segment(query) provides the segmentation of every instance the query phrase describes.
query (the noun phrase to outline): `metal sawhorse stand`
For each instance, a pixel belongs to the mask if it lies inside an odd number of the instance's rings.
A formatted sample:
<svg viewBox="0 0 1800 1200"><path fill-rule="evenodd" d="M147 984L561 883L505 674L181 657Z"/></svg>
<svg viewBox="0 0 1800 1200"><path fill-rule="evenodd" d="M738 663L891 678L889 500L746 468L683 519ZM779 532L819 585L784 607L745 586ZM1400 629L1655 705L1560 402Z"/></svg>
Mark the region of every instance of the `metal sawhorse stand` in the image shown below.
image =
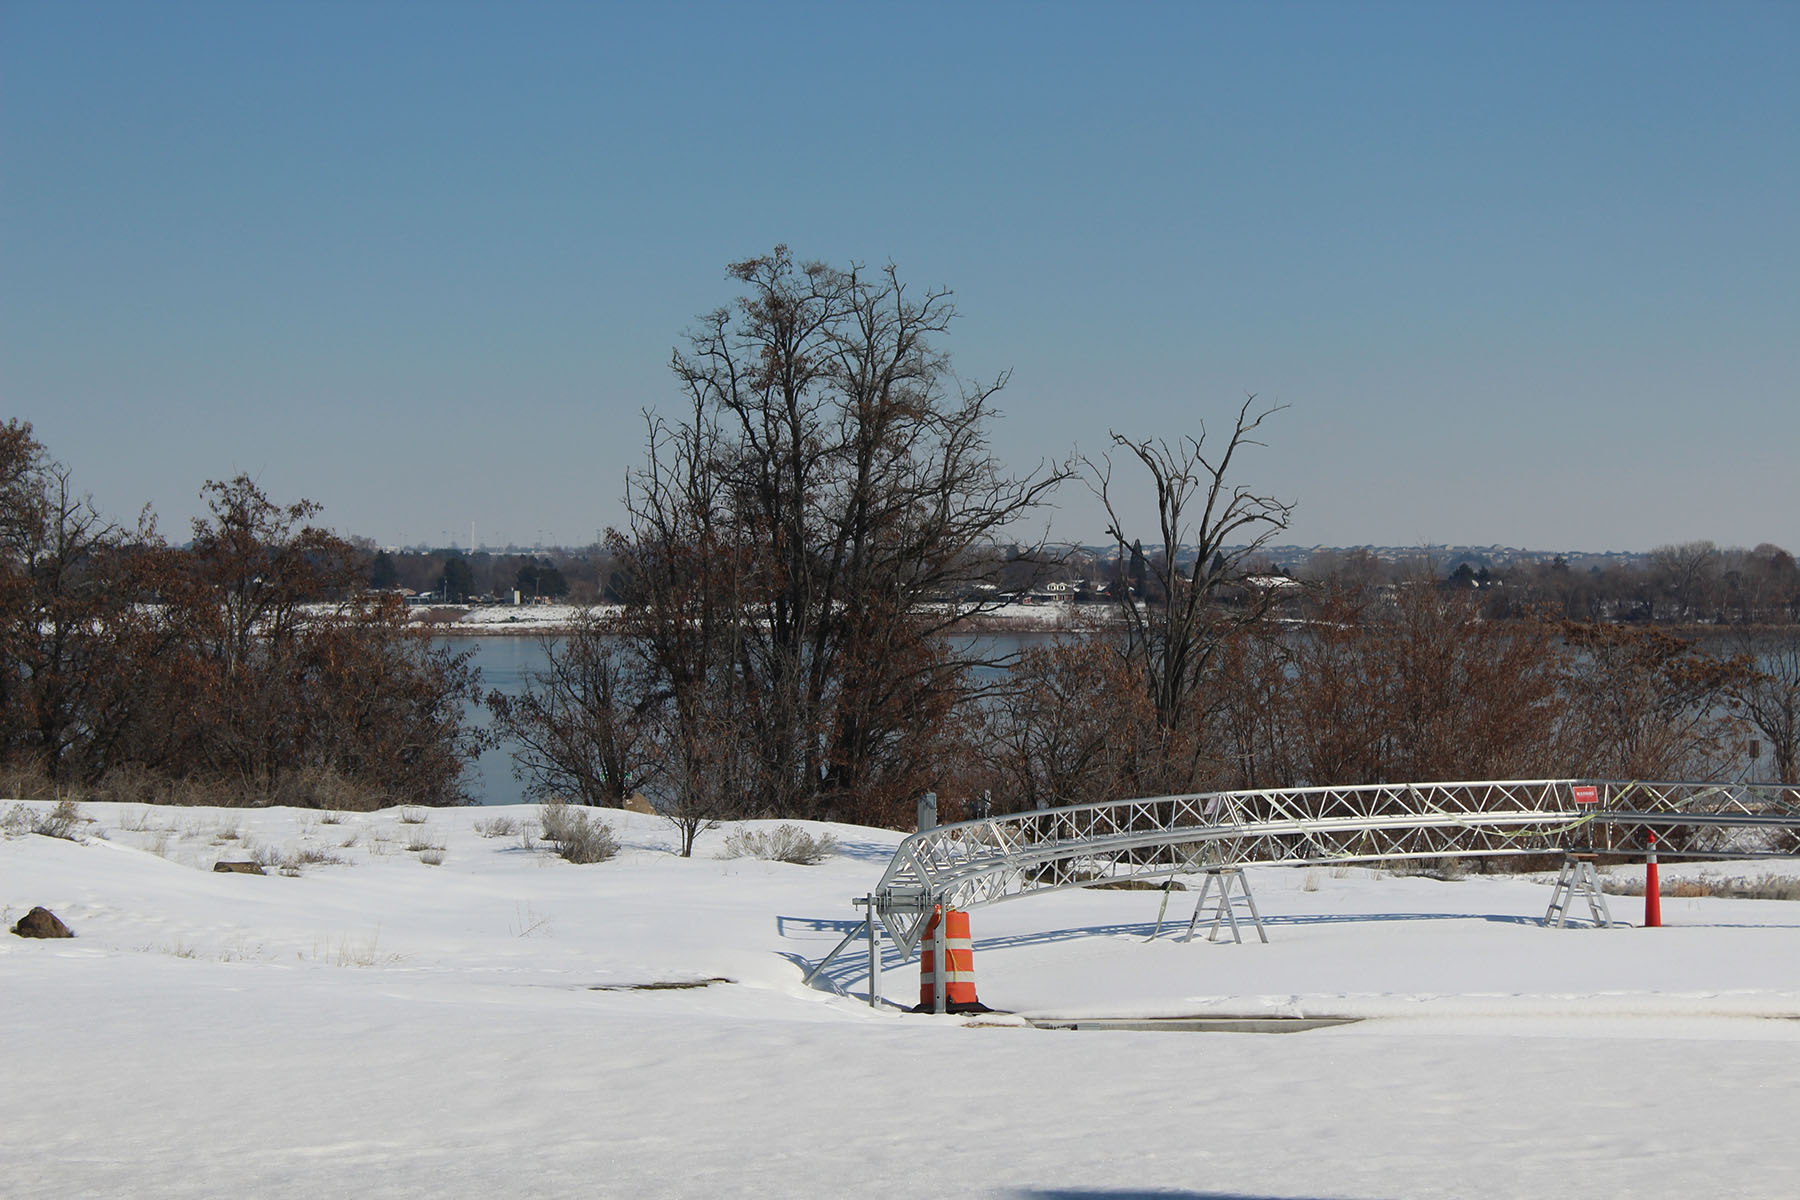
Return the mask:
<svg viewBox="0 0 1800 1200"><path fill-rule="evenodd" d="M1562 867L1554 886L1551 900L1544 919L1546 926L1565 927L1569 909L1578 896L1585 900L1596 928L1610 928L1613 923L1604 893L1600 890L1595 869L1596 854L1565 852Z"/></svg>
<svg viewBox="0 0 1800 1200"><path fill-rule="evenodd" d="M1216 906L1207 940L1212 941L1216 939L1221 923L1228 924L1235 942L1241 944L1242 938L1236 911L1239 906L1244 907L1261 941L1265 944L1269 941L1242 867L1219 866L1205 868L1205 880L1182 942L1191 941L1199 918L1210 897L1216 895Z"/></svg>

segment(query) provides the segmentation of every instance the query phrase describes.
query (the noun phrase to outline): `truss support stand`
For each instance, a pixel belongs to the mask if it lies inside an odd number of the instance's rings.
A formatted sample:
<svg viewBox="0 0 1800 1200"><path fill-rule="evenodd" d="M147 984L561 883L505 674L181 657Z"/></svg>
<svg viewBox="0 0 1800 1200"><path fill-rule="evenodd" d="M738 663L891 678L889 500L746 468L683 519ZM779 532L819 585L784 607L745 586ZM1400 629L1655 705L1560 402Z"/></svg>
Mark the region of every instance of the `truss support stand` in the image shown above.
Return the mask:
<svg viewBox="0 0 1800 1200"><path fill-rule="evenodd" d="M1261 941L1266 944L1268 937L1242 867L1206 867L1202 888L1183 941L1191 941L1198 921L1210 897L1216 896L1216 905L1207 940L1216 940L1221 924L1227 924L1236 943L1243 941L1237 914L1239 907L1245 910Z"/></svg>
<svg viewBox="0 0 1800 1200"><path fill-rule="evenodd" d="M1546 926L1564 928L1572 905L1578 896L1585 901L1595 928L1609 928L1613 923L1605 897L1600 888L1595 870L1596 855L1589 853L1565 853L1563 863L1553 889L1551 901L1544 918Z"/></svg>
<svg viewBox="0 0 1800 1200"><path fill-rule="evenodd" d="M1157 919L1152 932L1145 941L1154 941L1158 935L1166 915L1169 901L1169 896L1175 881L1172 876L1161 884L1162 897Z"/></svg>
<svg viewBox="0 0 1800 1200"><path fill-rule="evenodd" d="M873 1008L881 1008L881 923L876 911L873 894L852 900L855 905L865 909L865 918L851 929L829 953L810 969L803 978L803 986L809 986L842 951L859 936L866 937L869 980L868 1004Z"/></svg>

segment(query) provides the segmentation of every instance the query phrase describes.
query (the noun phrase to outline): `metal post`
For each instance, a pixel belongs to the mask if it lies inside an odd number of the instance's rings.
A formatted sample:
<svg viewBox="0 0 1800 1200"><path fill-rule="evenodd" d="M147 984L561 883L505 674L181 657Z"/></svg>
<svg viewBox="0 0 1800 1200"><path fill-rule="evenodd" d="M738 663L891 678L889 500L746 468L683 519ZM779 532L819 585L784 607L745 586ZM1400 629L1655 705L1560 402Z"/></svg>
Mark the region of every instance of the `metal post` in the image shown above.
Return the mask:
<svg viewBox="0 0 1800 1200"><path fill-rule="evenodd" d="M933 1012L944 1015L947 1011L947 910L939 908L933 936L934 966Z"/></svg>
<svg viewBox="0 0 1800 1200"><path fill-rule="evenodd" d="M1234 903L1231 894L1232 881L1235 877L1241 879L1241 873L1228 869L1221 869L1220 874L1220 886L1218 890L1218 907L1209 930L1208 942L1216 940L1222 919L1229 922L1229 927L1235 943L1241 944L1242 939L1235 915Z"/></svg>
<svg viewBox="0 0 1800 1200"><path fill-rule="evenodd" d="M928 791L922 794L918 802L917 815L917 832L925 832L938 826L938 799L936 793Z"/></svg>
<svg viewBox="0 0 1800 1200"><path fill-rule="evenodd" d="M1161 889L1163 894L1156 922L1151 934L1147 941L1155 940L1160 931L1161 926L1166 915L1170 894L1174 881L1173 876L1164 881Z"/></svg>
<svg viewBox="0 0 1800 1200"><path fill-rule="evenodd" d="M1249 910L1260 939L1262 943L1267 944L1269 940L1253 896L1249 888L1247 877L1240 870L1239 875L1239 882L1244 900Z"/></svg>
<svg viewBox="0 0 1800 1200"><path fill-rule="evenodd" d="M869 1003L872 1008L879 1008L881 1004L880 985L881 960L880 937L880 923L876 913L873 894L871 892L866 898L867 916Z"/></svg>
<svg viewBox="0 0 1800 1200"><path fill-rule="evenodd" d="M803 986L809 986L825 969L858 935L863 933L867 923L866 921L850 930L830 952L807 972L802 981Z"/></svg>
<svg viewBox="0 0 1800 1200"><path fill-rule="evenodd" d="M1209 870L1204 874L1202 888L1185 934L1181 940L1185 942L1191 942L1197 924L1198 918L1206 903L1208 897L1219 880L1217 872Z"/></svg>

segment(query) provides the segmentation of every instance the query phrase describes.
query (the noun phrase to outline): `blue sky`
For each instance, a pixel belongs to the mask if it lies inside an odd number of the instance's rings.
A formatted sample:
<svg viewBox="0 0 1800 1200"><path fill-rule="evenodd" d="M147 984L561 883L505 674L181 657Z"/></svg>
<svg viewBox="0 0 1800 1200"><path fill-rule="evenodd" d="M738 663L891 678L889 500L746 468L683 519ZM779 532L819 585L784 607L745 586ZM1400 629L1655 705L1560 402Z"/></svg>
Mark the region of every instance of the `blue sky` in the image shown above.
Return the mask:
<svg viewBox="0 0 1800 1200"><path fill-rule="evenodd" d="M724 264L786 242L800 257L897 263L909 283L954 287L961 318L946 346L968 376L1013 370L992 441L1014 467L1104 450L1108 431L1169 439L1223 423L1248 391L1285 406L1240 479L1297 503L1293 542L1642 549L1673 540L1800 543L1800 4L864 4L48 3L0 1L0 389L105 510L124 517L149 504L182 537L203 480L248 471L277 499L315 498L333 527L388 542L462 540L583 543L618 520L624 471L641 461L643 410L677 400L666 360L694 316L730 300ZM1104 525L1087 490L1072 484L1047 517L1057 538L1098 542Z"/></svg>

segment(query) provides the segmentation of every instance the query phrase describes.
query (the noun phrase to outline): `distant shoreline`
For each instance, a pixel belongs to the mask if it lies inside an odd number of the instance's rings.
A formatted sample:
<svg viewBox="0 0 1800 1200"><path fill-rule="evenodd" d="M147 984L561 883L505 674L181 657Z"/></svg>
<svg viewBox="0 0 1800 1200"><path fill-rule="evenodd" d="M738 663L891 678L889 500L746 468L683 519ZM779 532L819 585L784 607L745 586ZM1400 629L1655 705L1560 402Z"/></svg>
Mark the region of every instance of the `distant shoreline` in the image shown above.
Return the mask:
<svg viewBox="0 0 1800 1200"><path fill-rule="evenodd" d="M438 605L412 615L410 626L436 636L525 637L565 633L572 629L584 611L601 616L622 613L622 605L601 605L585 608L573 605ZM1033 603L1011 603L963 619L954 630L960 634L1050 635L1091 632L1117 624L1110 605L1097 603L1075 604L1052 601ZM1673 624L1611 621L1602 624L1630 628L1653 628L1683 638L1698 640L1738 634L1757 636L1793 636L1796 625Z"/></svg>
<svg viewBox="0 0 1800 1200"><path fill-rule="evenodd" d="M438 605L412 615L410 625L436 636L523 637L564 634L574 627L584 612L609 616L623 611L620 605L603 605L584 608L572 605ZM1012 603L965 618L956 628L959 633L1051 634L1081 632L1106 623L1109 606L1101 604L1073 605L1054 601L1046 603Z"/></svg>

